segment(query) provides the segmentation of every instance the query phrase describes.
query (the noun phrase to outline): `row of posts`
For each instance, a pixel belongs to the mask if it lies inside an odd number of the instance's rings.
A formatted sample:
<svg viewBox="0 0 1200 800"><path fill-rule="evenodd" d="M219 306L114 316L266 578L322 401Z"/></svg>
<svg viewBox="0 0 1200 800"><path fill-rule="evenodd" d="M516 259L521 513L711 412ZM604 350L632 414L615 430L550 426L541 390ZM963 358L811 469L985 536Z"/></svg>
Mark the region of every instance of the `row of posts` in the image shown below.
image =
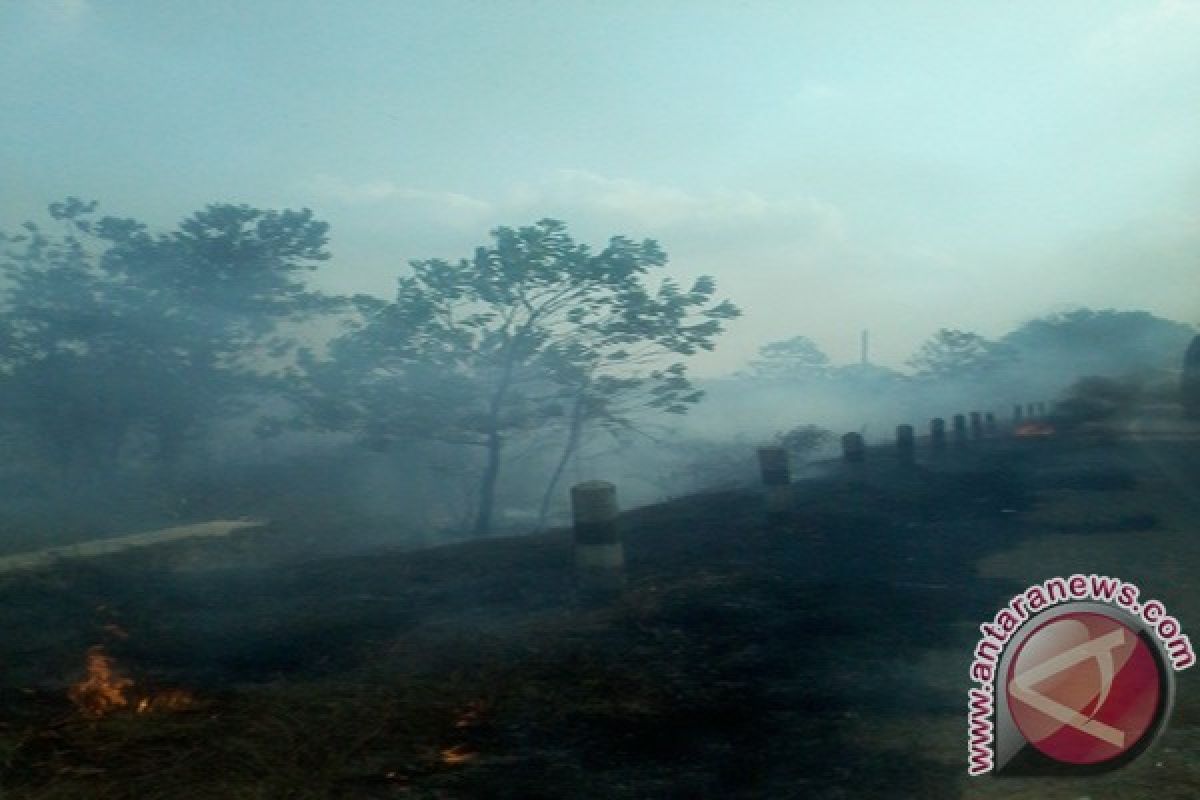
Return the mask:
<svg viewBox="0 0 1200 800"><path fill-rule="evenodd" d="M966 414L956 414L951 419L951 428L948 436L946 419L938 417L930 421L930 447L935 453L945 451L951 441L957 447L964 447L972 440L979 440L997 435L998 427L994 411L973 411ZM766 509L769 519L785 516L790 506L790 472L787 450L782 446L760 447L757 452L762 482L766 491ZM895 433L895 452L898 463L910 465L915 463L916 439L914 427L909 424L897 425ZM851 432L841 436L842 455L845 463L860 464L866 461L866 443L861 433ZM1014 406L1012 423L1014 428L1046 415L1046 406L1043 402Z"/></svg>
<svg viewBox="0 0 1200 800"><path fill-rule="evenodd" d="M966 414L956 414L951 419L952 426L949 439L955 446L964 446L970 441L995 436L998 432L996 416L990 411L973 411ZM913 463L915 459L915 432L912 425L902 424L896 427L895 438L897 459L903 463ZM849 463L863 463L866 458L866 445L861 433L851 432L841 436L843 460ZM944 451L948 443L946 419L939 417L930 420L930 448L936 452ZM1013 426L1018 426L1027 420L1031 421L1045 416L1046 408L1045 403L1030 403L1025 406L1015 405L1013 413ZM767 486L766 472L764 467L763 480ZM763 448L767 450L779 448Z"/></svg>
<svg viewBox="0 0 1200 800"><path fill-rule="evenodd" d="M1030 420L1046 416L1046 405L1042 402L1037 403L1029 403L1024 406L1024 411L1021 404L1015 404L1013 408L1013 420L1014 424L1018 424L1022 422L1024 416Z"/></svg>
<svg viewBox="0 0 1200 800"><path fill-rule="evenodd" d="M619 532L616 487L607 481L588 481L571 487L576 581L577 592L582 599L606 599L619 594L624 587L624 551ZM766 510L769 518L776 519L787 516L791 506L791 479L788 452L783 446L760 447L757 452L762 483L766 490ZM957 446L965 446L969 440L978 440L997 434L997 422L993 412L974 411L967 414L956 414L951 419L950 440ZM912 425L902 424L896 427L896 456L901 463L910 464L915 461L915 432ZM841 438L843 458L847 463L863 463L866 458L866 445L860 432L849 432ZM1013 427L1045 415L1045 403L1014 405ZM948 445L946 419L938 417L930 421L930 446L935 451L944 450Z"/></svg>

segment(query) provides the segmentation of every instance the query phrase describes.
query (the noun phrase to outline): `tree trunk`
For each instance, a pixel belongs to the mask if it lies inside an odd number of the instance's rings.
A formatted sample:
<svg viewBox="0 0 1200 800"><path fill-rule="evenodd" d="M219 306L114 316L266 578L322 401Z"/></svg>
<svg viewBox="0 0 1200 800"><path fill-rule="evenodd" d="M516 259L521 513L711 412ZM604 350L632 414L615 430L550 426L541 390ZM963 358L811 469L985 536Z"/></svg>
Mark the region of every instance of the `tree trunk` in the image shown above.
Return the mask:
<svg viewBox="0 0 1200 800"><path fill-rule="evenodd" d="M539 530L544 528L549 514L549 510L559 483L573 454L577 452L583 429L583 399L581 395L577 400L572 411L572 416L567 439L560 457L543 496L540 508L537 526Z"/></svg>
<svg viewBox="0 0 1200 800"><path fill-rule="evenodd" d="M487 460L480 484L479 503L475 527L475 535L486 536L490 531L494 508L495 492L501 467L501 458L503 443L500 422L517 363L517 341L527 329L528 325L514 338L509 338L504 357L502 373L498 384L489 402L486 446L487 452Z"/></svg>
<svg viewBox="0 0 1200 800"><path fill-rule="evenodd" d="M480 485L479 503L474 531L477 536L485 536L490 532L495 500L495 492L501 465L502 437L494 428L489 432L486 446L487 452L487 459Z"/></svg>

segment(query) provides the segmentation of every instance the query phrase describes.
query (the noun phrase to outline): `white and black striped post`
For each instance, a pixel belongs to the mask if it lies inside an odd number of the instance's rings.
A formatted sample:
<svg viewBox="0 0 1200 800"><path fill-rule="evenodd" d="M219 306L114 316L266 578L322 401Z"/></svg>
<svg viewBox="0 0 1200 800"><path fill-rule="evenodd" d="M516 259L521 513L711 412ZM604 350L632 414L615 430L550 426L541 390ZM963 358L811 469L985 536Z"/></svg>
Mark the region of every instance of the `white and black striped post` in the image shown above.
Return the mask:
<svg viewBox="0 0 1200 800"><path fill-rule="evenodd" d="M620 593L624 586L624 552L619 532L616 487L611 483L603 481L589 481L572 486L571 495L574 529L576 587L581 597L586 599L603 598Z"/></svg>

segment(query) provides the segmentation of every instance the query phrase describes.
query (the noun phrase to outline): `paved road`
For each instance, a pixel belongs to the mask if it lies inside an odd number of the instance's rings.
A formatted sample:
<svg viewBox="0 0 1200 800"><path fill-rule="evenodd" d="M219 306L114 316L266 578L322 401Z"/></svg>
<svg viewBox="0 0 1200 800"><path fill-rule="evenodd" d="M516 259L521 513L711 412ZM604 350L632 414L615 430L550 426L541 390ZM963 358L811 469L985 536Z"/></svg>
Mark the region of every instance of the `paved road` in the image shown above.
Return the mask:
<svg viewBox="0 0 1200 800"><path fill-rule="evenodd" d="M1200 510L1200 448L1195 448L1194 443L1200 440L1200 421L1183 418L1180 406L1147 406L1125 426L1124 436L1139 444L1140 453L1196 508Z"/></svg>
<svg viewBox="0 0 1200 800"><path fill-rule="evenodd" d="M265 525L265 521L249 519L217 520L136 533L28 552L0 558L0 574L46 566L64 558L76 558L106 555L126 550L188 539L227 536L239 530Z"/></svg>

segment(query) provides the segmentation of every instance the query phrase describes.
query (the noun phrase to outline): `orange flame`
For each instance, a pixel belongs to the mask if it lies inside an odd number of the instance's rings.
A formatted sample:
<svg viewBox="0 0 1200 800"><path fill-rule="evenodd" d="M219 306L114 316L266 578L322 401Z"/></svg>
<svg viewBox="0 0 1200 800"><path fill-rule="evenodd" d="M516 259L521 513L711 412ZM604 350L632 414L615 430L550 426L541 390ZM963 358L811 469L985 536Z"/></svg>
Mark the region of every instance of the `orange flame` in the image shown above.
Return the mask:
<svg viewBox="0 0 1200 800"><path fill-rule="evenodd" d="M194 708L196 704L196 699L191 693L183 689L174 688L162 691L152 696L140 698L136 709L138 713L183 711Z"/></svg>
<svg viewBox="0 0 1200 800"><path fill-rule="evenodd" d="M441 759L444 764L449 765L458 765L469 762L477 757L478 753L472 750L466 745L460 745L450 748L445 748L441 750Z"/></svg>
<svg viewBox="0 0 1200 800"><path fill-rule="evenodd" d="M113 661L99 644L87 650L87 676L68 689L68 696L84 715L91 717L100 717L115 710L126 707L129 702L125 693L133 684L132 680L120 675L115 671Z"/></svg>
<svg viewBox="0 0 1200 800"><path fill-rule="evenodd" d="M455 727L459 729L466 729L479 725L486 710L486 704L481 700L473 701L460 713L455 722Z"/></svg>
<svg viewBox="0 0 1200 800"><path fill-rule="evenodd" d="M1027 422L1014 427L1014 435L1020 437L1041 437L1054 435L1055 431L1054 427L1046 423L1034 422Z"/></svg>
<svg viewBox="0 0 1200 800"><path fill-rule="evenodd" d="M84 716L99 718L112 712L132 706L138 714L161 711L181 711L195 707L196 701L191 693L183 689L168 689L156 694L143 696L134 700L129 693L135 682L117 671L114 661L99 644L88 649L86 656L86 676L68 689L68 696Z"/></svg>

